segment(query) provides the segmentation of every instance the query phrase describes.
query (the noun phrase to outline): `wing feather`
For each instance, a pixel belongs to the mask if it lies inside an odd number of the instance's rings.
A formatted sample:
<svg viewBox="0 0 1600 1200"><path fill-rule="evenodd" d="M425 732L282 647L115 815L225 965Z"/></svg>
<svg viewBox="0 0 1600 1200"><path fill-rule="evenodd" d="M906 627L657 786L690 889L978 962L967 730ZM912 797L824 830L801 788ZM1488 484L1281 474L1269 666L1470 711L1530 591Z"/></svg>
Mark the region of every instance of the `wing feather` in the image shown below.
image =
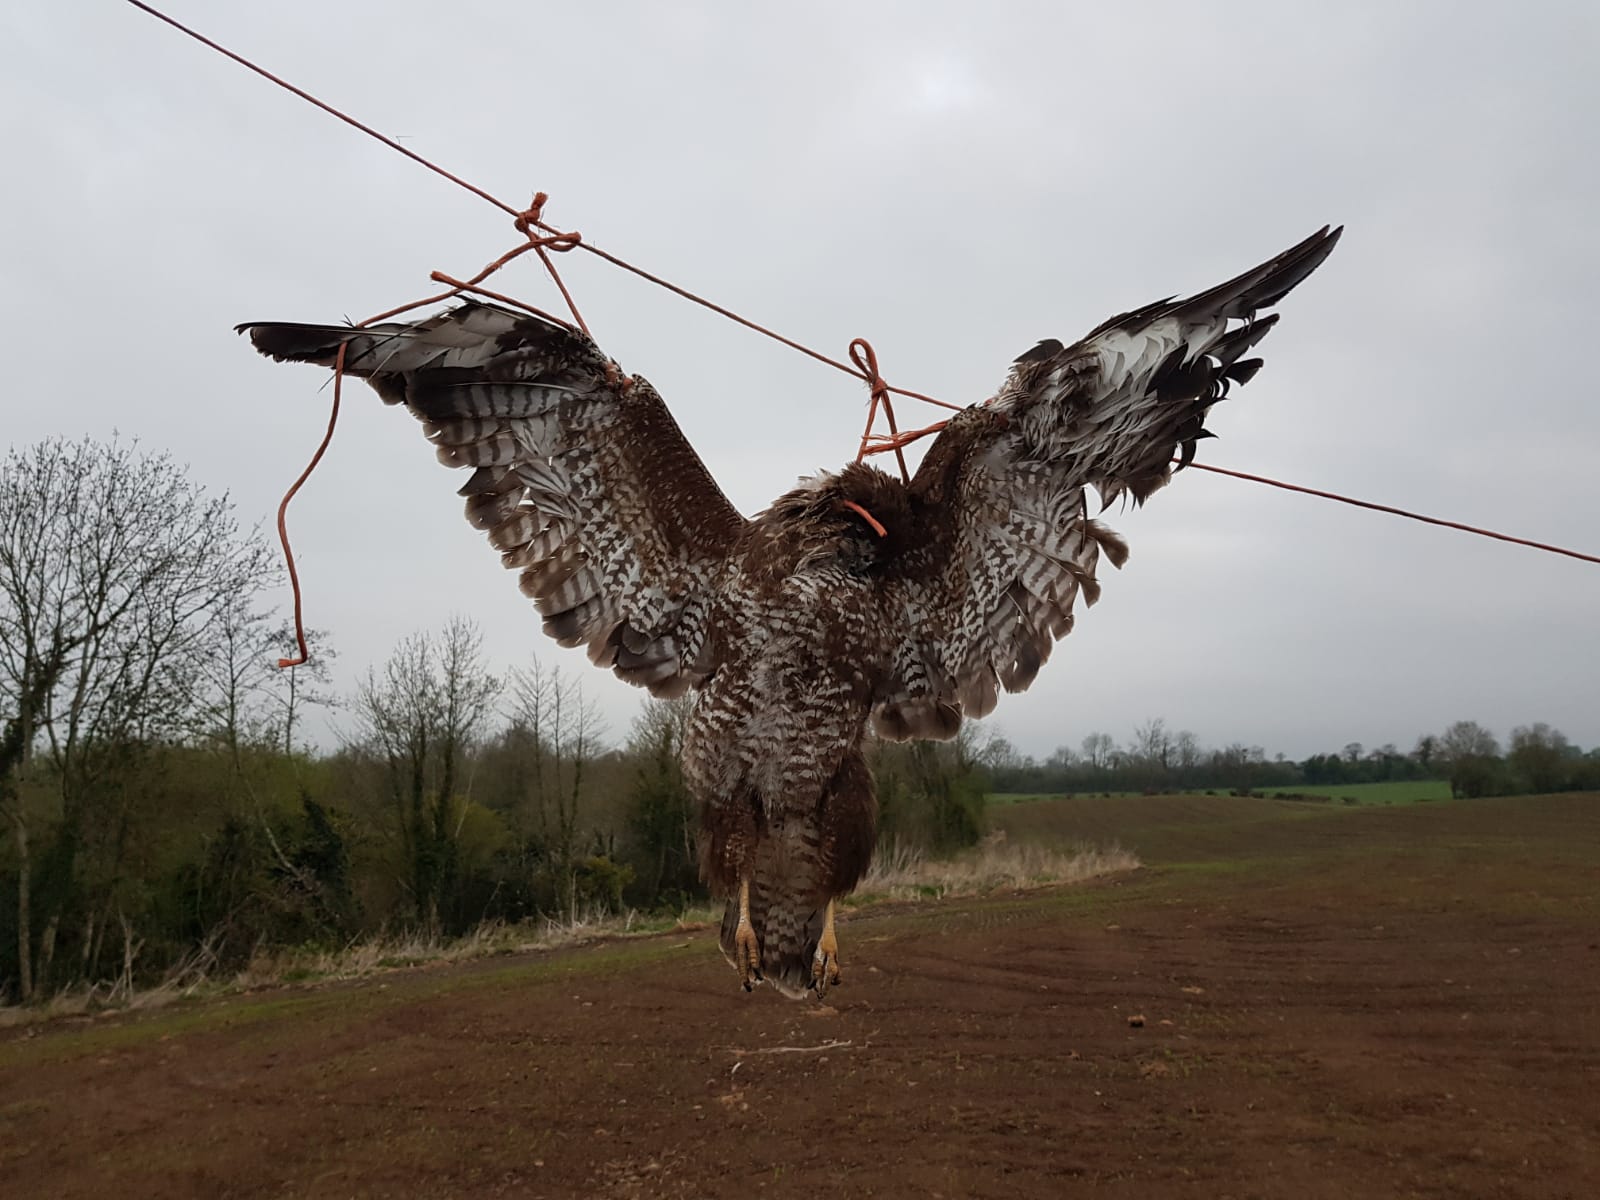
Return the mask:
<svg viewBox="0 0 1600 1200"><path fill-rule="evenodd" d="M728 574L728 557L746 524L712 479L653 388L641 377L625 378L589 339L552 321L473 301L412 324L391 324L362 330L320 325L260 324L242 326L258 350L274 358L332 366L342 343L347 373L367 377L387 403L403 403L418 417L442 464L473 470L461 488L468 520L485 533L542 615L546 632L565 646L585 645L592 660L659 695L676 695L715 668L718 652L710 643L712 599Z"/></svg>
<svg viewBox="0 0 1600 1200"><path fill-rule="evenodd" d="M1170 479L1175 453L1188 463L1210 407L1258 371L1262 360L1244 358L1277 323L1276 313L1256 318L1256 310L1276 303L1328 257L1341 231L1324 229L1279 256L1223 284L1187 299L1163 300L1112 318L1070 347L1050 338L1019 357L994 401L953 418L930 449L910 486L917 538L889 565L884 585L885 609L892 635L891 665L872 712L875 732L892 740L953 737L963 719L991 712L1000 693L1029 687L1059 639L1071 631L1077 599L1092 605L1099 597L1098 565L1103 557L1119 568L1128 556L1125 542L1088 514L1091 492L1105 505L1126 494L1141 502Z"/></svg>

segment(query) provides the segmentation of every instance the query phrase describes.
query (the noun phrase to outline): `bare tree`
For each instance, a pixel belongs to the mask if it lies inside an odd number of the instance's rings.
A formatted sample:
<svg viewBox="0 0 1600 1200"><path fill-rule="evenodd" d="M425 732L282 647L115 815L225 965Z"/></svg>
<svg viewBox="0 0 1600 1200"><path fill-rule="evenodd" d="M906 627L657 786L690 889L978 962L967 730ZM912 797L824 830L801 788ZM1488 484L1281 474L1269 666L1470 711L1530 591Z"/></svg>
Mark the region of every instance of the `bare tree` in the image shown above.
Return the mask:
<svg viewBox="0 0 1600 1200"><path fill-rule="evenodd" d="M321 630L309 629L304 632L311 655L305 665L280 667L297 649L293 623L281 621L275 613L258 607L258 595L242 593L229 598L217 613L213 652L200 663L205 692L198 735L221 746L237 768L245 747L279 750L287 757L295 752L295 732L307 706L332 706L337 700L328 687L330 659L337 657Z"/></svg>
<svg viewBox="0 0 1600 1200"><path fill-rule="evenodd" d="M437 637L417 633L403 640L378 673L371 672L359 686L355 706L366 744L386 763L389 793L395 813L406 878L419 922L435 929L454 882L455 848L464 811L462 776L468 753L482 733L503 685L483 665L480 633L470 621L455 617Z"/></svg>
<svg viewBox="0 0 1600 1200"><path fill-rule="evenodd" d="M1081 743L1082 757L1086 764L1093 770L1107 770L1113 765L1116 753L1116 743L1110 735L1099 732L1093 732L1086 736Z"/></svg>
<svg viewBox="0 0 1600 1200"><path fill-rule="evenodd" d="M571 916L576 906L576 872L586 770L598 747L601 725L596 709L585 697L580 683L535 660L530 667L511 670L512 726L507 735L526 758L520 774L523 807L532 811L561 911Z"/></svg>
<svg viewBox="0 0 1600 1200"><path fill-rule="evenodd" d="M169 456L144 454L135 446L55 439L8 455L0 485L0 700L17 713L19 751L6 766L12 780L42 751L59 811L50 882L38 914L19 893L20 990L28 994L51 963L59 921L76 907L84 923L82 946L94 947L93 926L110 918L111 895L126 834L128 789L119 785L129 765L151 746L184 735L191 727L204 681L201 666L215 650L220 612L235 598L251 595L271 578L272 558L260 538L241 532L227 496L208 496ZM33 887L25 805L7 801L23 882ZM37 959L29 944L36 917L43 917ZM82 880L83 863L98 858L98 878Z"/></svg>
<svg viewBox="0 0 1600 1200"><path fill-rule="evenodd" d="M647 887L652 903L669 887L683 894L697 885L696 831L699 817L682 772L682 748L694 702L690 696L674 698L647 700L633 724L629 745L630 754L640 763L633 789L630 824L649 872Z"/></svg>
<svg viewBox="0 0 1600 1200"><path fill-rule="evenodd" d="M1200 764L1203 752L1197 737L1191 730L1179 730L1173 741L1173 758L1180 772L1186 776Z"/></svg>
<svg viewBox="0 0 1600 1200"><path fill-rule="evenodd" d="M297 751L296 733L307 707L329 708L338 706L340 700L330 687L330 663L339 653L330 647L325 630L307 629L303 631L310 651L307 663L279 668L274 660L274 672L263 689L268 709L274 713L274 729L281 729L281 740L274 735L274 740L285 756L293 756ZM293 657L291 651L297 650L292 623L280 626L269 644L269 658L276 660Z"/></svg>
<svg viewBox="0 0 1600 1200"><path fill-rule="evenodd" d="M1014 744L998 728L986 729L974 726L975 730L967 744L969 757L978 765L991 772L1004 772L1033 767L1032 759L1018 751Z"/></svg>
<svg viewBox="0 0 1600 1200"><path fill-rule="evenodd" d="M1170 771L1174 747L1173 739L1162 718L1152 718L1135 728L1131 753L1143 768L1149 782L1165 781Z"/></svg>
<svg viewBox="0 0 1600 1200"><path fill-rule="evenodd" d="M1045 760L1044 767L1053 770L1068 770L1074 767L1079 761L1078 755L1071 747L1063 745L1057 747Z"/></svg>
<svg viewBox="0 0 1600 1200"><path fill-rule="evenodd" d="M254 595L236 595L225 600L217 615L214 653L200 664L205 694L198 717L201 737L220 746L236 772L240 769L242 753L248 746L265 740L265 733L255 701L276 669L271 654L271 615L257 608Z"/></svg>

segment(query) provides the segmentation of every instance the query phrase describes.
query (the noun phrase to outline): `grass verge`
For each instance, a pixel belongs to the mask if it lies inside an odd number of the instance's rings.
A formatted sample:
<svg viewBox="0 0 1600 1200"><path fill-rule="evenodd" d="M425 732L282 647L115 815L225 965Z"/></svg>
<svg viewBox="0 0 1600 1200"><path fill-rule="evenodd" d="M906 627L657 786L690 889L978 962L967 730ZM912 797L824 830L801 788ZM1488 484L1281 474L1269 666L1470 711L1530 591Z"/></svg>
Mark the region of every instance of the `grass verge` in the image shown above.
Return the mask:
<svg viewBox="0 0 1600 1200"><path fill-rule="evenodd" d="M245 968L225 977L182 967L153 988L79 989L63 992L41 1005L0 1007L0 1028L57 1019L162 1009L183 1001L258 992L267 989L357 980L402 969L446 965L493 957L555 950L591 943L702 929L720 920L723 905L707 903L674 915L590 912L562 920L548 919L516 925L490 921L457 938L423 933L382 933L338 948L294 947L259 951ZM999 830L973 850L948 859L935 859L919 849L897 846L881 850L866 878L844 903L853 910L885 902L954 898L1072 883L1139 867L1138 859L1116 846L1105 850L1082 846L1062 848L1015 841Z"/></svg>
<svg viewBox="0 0 1600 1200"><path fill-rule="evenodd" d="M1009 838L1005 830L995 830L976 848L949 858L933 858L918 848L893 844L881 848L865 878L847 904L855 907L883 900L942 899L986 894L998 890L1017 890L1076 883L1109 874L1135 869L1141 865L1138 858L1115 844L1105 849L1084 844L1060 847Z"/></svg>

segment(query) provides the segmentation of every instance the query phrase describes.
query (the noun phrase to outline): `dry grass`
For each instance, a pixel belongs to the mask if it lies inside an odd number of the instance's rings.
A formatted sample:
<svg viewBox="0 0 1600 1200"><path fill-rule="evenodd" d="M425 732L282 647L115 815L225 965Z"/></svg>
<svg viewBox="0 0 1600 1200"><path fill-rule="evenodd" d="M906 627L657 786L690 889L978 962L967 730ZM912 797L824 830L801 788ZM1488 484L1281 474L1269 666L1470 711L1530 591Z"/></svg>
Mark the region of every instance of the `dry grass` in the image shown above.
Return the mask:
<svg viewBox="0 0 1600 1200"><path fill-rule="evenodd" d="M381 933L338 948L293 948L259 951L243 969L225 977L215 970L203 947L153 987L131 987L132 966L116 984L66 990L41 1005L0 1007L0 1027L106 1012L158 1009L192 996L217 996L280 986L357 979L401 968L443 965L498 955L552 950L601 938L647 936L676 929L696 929L720 920L721 905L707 905L670 917L585 911L565 919L547 919L515 925L488 921L463 936L449 938L427 933ZM950 859L933 859L920 849L903 845L883 846L849 904L862 905L885 900L928 900L1073 883L1140 866L1139 859L1118 847L1060 849L1009 840L998 830L973 850Z"/></svg>
<svg viewBox="0 0 1600 1200"><path fill-rule="evenodd" d="M565 918L545 918L513 925L497 921L485 922L466 934L451 938L419 933L375 936L339 949L317 951L291 950L259 955L232 981L235 987L244 989L310 980L351 980L396 968L446 964L499 955L553 950L598 939L647 936L679 928L694 928L711 918L711 908L688 910L674 917L645 916L632 909L620 915L592 907Z"/></svg>
<svg viewBox="0 0 1600 1200"><path fill-rule="evenodd" d="M881 848L857 892L865 898L919 899L979 895L998 890L1014 890L1073 883L1141 866L1137 857L1114 844L1104 848L1085 845L1064 849L1008 840L1004 831L995 831L973 850L949 859L934 859L918 848L897 844Z"/></svg>
<svg viewBox="0 0 1600 1200"><path fill-rule="evenodd" d="M202 955L178 965L155 986L132 988L123 983L65 990L41 1005L0 1007L0 1028L66 1017L162 1008L190 996L219 996L281 986L356 979L403 968L449 964L498 955L552 950L601 938L642 937L681 928L696 928L720 915L708 906L685 911L676 917L645 917L633 910L621 915L591 909L564 919L547 918L515 925L490 920L458 938L425 933L380 933L337 948L283 948L259 951L243 969L225 976L207 968Z"/></svg>

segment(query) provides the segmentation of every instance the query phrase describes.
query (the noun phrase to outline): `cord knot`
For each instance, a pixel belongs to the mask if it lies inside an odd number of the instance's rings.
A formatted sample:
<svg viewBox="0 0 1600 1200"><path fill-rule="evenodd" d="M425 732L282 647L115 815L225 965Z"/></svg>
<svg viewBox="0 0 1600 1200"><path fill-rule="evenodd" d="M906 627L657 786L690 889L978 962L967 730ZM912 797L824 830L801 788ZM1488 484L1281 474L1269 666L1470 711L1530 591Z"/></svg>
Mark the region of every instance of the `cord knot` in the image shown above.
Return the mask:
<svg viewBox="0 0 1600 1200"><path fill-rule="evenodd" d="M532 247L561 252L573 250L582 244L582 236L580 232L555 230L543 222L543 209L549 198L547 193L540 191L535 194L529 207L514 218L514 226L529 242Z"/></svg>
<svg viewBox="0 0 1600 1200"><path fill-rule="evenodd" d="M877 357L874 349L866 339L857 337L849 343L849 357L869 386L873 406L888 403L889 387L880 374Z"/></svg>
<svg viewBox="0 0 1600 1200"><path fill-rule="evenodd" d="M881 407L890 430L889 445L883 448L893 448L903 482L909 485L910 478L899 439L899 434L890 399L891 389L881 375L875 350L866 339L857 337L850 342L848 352L851 361L870 389L869 416L858 449L857 462L862 461L867 454L874 452L869 446L874 440L873 429L878 412Z"/></svg>
<svg viewBox="0 0 1600 1200"><path fill-rule="evenodd" d="M531 236L531 230L541 225L544 205L549 199L547 192L539 191L533 197L529 207L515 217L514 224L517 231L527 236Z"/></svg>

